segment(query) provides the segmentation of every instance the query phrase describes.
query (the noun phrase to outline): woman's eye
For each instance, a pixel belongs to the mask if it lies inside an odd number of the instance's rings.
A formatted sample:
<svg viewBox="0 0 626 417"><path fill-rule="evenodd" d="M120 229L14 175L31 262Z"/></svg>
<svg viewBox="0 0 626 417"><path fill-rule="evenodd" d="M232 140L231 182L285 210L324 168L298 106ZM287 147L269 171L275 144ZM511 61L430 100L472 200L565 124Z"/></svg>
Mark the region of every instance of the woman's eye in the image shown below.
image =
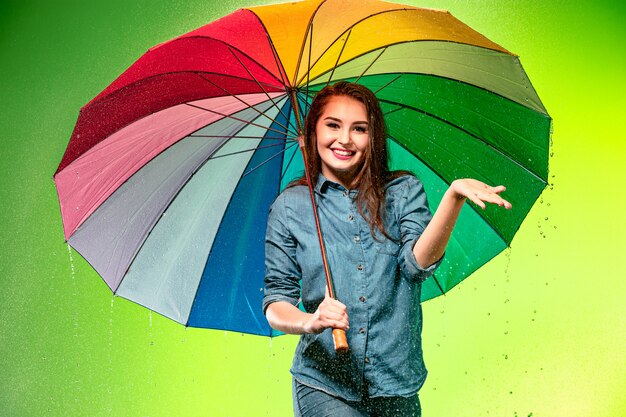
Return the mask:
<svg viewBox="0 0 626 417"><path fill-rule="evenodd" d="M339 125L335 123L327 123L327 127L334 129L335 129L339 127Z"/></svg>
<svg viewBox="0 0 626 417"><path fill-rule="evenodd" d="M367 133L367 128L363 126L358 126L354 128L356 129L355 130L360 133Z"/></svg>

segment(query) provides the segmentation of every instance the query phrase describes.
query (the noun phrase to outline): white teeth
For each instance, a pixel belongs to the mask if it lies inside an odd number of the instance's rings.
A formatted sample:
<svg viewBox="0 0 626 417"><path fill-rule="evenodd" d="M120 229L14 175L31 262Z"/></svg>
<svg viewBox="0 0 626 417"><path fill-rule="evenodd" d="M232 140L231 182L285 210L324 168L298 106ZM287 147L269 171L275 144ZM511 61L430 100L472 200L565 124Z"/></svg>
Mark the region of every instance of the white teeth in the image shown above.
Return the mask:
<svg viewBox="0 0 626 417"><path fill-rule="evenodd" d="M333 151L338 154L344 156L349 156L353 154L353 152L349 151L340 150L338 149L334 149Z"/></svg>

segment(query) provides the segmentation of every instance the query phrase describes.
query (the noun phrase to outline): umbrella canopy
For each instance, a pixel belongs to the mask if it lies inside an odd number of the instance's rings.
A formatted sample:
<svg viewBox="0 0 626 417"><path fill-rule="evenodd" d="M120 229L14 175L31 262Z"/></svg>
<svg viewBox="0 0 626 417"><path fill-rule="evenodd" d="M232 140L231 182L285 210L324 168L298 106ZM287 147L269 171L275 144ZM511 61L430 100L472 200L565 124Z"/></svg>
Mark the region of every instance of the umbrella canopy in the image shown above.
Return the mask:
<svg viewBox="0 0 626 417"><path fill-rule="evenodd" d="M516 57L445 12L376 1L316 0L239 10L217 21L150 49L81 110L74 132L54 178L58 191L66 240L95 268L113 292L185 325L273 335L261 311L264 266L264 237L268 208L287 183L302 175L303 164L296 140L299 122L295 116L305 114L314 94L329 83L344 80L361 83L376 93L385 112L392 169L412 169L424 184L434 211L450 181L466 176L509 187L505 197L515 208L504 213L467 205L462 211L439 272L423 283L423 300L443 294L508 246L520 224L547 183L549 139L551 120Z"/></svg>

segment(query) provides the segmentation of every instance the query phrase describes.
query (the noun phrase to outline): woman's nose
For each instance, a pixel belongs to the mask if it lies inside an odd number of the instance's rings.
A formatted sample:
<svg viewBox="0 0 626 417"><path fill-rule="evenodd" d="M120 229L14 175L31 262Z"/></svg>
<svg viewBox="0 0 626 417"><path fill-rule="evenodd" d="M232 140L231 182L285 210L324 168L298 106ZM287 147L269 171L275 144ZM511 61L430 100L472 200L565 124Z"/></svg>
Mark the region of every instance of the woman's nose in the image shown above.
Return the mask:
<svg viewBox="0 0 626 417"><path fill-rule="evenodd" d="M351 139L349 130L342 129L339 133L338 138L338 142L341 144L347 144L349 143Z"/></svg>

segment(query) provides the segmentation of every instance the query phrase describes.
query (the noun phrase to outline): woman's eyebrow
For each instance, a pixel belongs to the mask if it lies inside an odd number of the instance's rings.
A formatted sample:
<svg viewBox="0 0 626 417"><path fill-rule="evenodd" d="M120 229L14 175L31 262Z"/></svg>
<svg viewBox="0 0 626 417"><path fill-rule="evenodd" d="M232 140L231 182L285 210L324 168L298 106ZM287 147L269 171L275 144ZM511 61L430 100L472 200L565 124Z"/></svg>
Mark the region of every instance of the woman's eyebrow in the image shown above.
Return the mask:
<svg viewBox="0 0 626 417"><path fill-rule="evenodd" d="M344 122L340 119L335 117L329 116L328 116L323 119L324 120L330 120L340 122ZM353 122L353 125L358 124L363 124L368 125L368 122L366 121L357 121Z"/></svg>

